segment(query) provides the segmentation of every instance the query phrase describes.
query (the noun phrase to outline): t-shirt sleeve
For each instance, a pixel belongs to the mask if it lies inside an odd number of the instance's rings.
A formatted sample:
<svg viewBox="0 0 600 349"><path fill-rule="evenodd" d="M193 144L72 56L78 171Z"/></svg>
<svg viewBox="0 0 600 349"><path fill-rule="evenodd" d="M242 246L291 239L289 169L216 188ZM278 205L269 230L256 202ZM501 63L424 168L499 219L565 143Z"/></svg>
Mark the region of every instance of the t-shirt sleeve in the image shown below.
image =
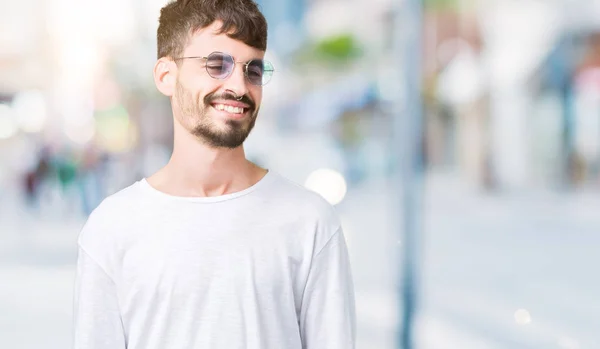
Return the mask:
<svg viewBox="0 0 600 349"><path fill-rule="evenodd" d="M78 256L74 298L74 349L126 349L126 342L119 307L115 283L98 263L80 246L78 252Z"/></svg>
<svg viewBox="0 0 600 349"><path fill-rule="evenodd" d="M324 246L313 258L302 302L300 317L300 328L303 345L303 349L355 349L356 324L354 288L347 247L343 233L340 227Z"/></svg>

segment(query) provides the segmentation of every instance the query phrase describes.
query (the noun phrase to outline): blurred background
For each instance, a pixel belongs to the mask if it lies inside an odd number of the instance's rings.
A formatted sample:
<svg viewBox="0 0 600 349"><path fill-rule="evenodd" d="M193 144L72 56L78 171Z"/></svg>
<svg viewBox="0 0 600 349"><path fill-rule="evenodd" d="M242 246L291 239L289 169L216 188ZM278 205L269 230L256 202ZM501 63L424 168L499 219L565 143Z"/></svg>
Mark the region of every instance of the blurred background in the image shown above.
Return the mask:
<svg viewBox="0 0 600 349"><path fill-rule="evenodd" d="M270 25L268 58L277 68L273 79L265 88L260 118L245 147L250 159L318 192L335 205L344 223L355 277L358 319L358 349L400 349L402 332L412 327L411 349L499 348L600 349L600 252L600 0L425 0L417 10L397 0L258 0ZM39 0L17 1L0 0L0 349L63 349L71 346L72 300L77 236L88 214L106 197L158 169L169 159L172 137L170 102L156 91L152 77L158 14L165 0ZM417 142L419 147L409 148L404 138Z"/></svg>

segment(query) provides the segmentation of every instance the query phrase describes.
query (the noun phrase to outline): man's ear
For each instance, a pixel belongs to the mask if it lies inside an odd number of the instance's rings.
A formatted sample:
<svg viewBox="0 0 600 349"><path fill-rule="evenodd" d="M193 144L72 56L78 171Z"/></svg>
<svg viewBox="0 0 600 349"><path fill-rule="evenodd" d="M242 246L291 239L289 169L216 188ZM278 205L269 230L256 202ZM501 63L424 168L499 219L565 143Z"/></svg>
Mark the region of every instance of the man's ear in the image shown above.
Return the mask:
<svg viewBox="0 0 600 349"><path fill-rule="evenodd" d="M168 97L171 97L175 88L176 82L177 71L177 67L175 63L167 58L164 57L159 59L156 63L153 71L154 79L157 89L163 94Z"/></svg>

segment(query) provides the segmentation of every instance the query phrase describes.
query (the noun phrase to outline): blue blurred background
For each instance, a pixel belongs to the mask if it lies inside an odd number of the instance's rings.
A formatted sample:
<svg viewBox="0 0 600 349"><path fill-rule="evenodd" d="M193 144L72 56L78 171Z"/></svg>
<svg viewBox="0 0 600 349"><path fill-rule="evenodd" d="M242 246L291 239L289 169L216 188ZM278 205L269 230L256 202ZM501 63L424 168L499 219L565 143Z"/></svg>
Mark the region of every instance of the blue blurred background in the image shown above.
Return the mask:
<svg viewBox="0 0 600 349"><path fill-rule="evenodd" d="M270 25L268 59L274 63L277 73L264 90L263 108L246 148L250 159L318 192L338 208L345 228L356 282L358 323L358 349L398 349L404 307L401 295L405 238L414 233L415 300L414 349L499 348L600 349L600 252L600 0L424 0L422 22L400 20L410 17L395 0L260 0L260 4ZM62 349L71 347L72 292L76 257L76 238L86 217L103 198L160 168L169 158L172 132L169 100L157 93L152 79L158 13L165 0L39 0L17 1L0 0L0 349ZM418 179L423 190L414 212L417 229L407 233L401 219L403 210L393 188L398 181L398 129L393 121L407 117L404 106L421 100L401 100L407 89L418 87L422 100L422 153L412 154L424 165ZM409 84L403 78L409 62L398 52L399 42L413 35L420 40L421 52L409 52L420 64L419 84Z"/></svg>

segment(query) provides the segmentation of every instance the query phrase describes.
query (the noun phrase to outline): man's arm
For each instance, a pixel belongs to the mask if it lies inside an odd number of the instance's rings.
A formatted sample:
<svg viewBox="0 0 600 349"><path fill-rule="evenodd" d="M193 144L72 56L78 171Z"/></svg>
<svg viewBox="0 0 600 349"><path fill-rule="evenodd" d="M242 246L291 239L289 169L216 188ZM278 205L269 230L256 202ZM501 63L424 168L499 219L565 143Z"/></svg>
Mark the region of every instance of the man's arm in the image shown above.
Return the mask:
<svg viewBox="0 0 600 349"><path fill-rule="evenodd" d="M300 315L300 328L303 345L303 349L355 349L356 323L354 289L347 248L342 230L340 228L319 252L314 256L305 291L303 296L302 307Z"/></svg>
<svg viewBox="0 0 600 349"><path fill-rule="evenodd" d="M126 349L126 342L119 307L115 283L104 270L83 248L79 247L74 299L74 349Z"/></svg>

